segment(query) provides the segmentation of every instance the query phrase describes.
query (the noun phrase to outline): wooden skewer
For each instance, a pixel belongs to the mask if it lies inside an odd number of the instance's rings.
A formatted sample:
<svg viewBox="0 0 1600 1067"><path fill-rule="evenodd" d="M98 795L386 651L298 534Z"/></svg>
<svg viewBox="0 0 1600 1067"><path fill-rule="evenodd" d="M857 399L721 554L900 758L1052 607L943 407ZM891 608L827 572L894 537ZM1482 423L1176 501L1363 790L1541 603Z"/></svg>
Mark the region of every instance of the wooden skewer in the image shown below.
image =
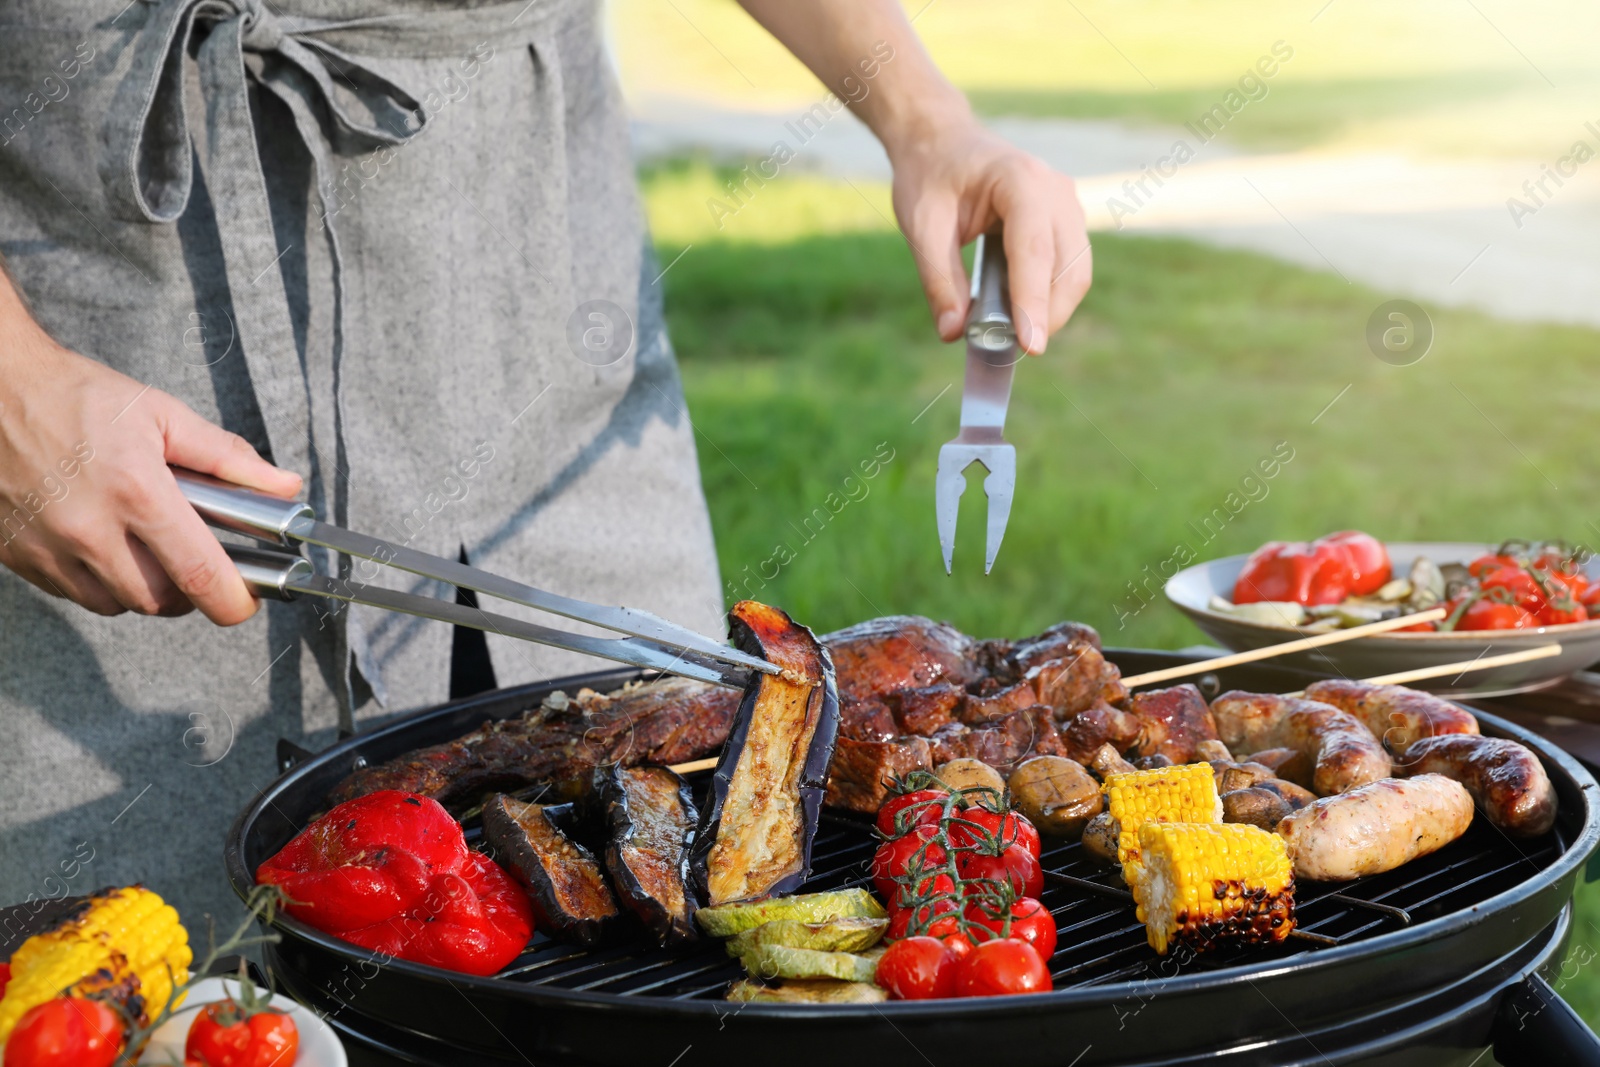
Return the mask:
<svg viewBox="0 0 1600 1067"><path fill-rule="evenodd" d="M1488 668L1515 664L1553 657L1561 654L1562 648L1558 643L1510 653L1420 668L1362 679L1365 684L1395 685L1432 678L1469 673ZM1281 694L1286 697L1302 697L1304 691Z"/></svg>
<svg viewBox="0 0 1600 1067"><path fill-rule="evenodd" d="M720 756L713 756L669 766L669 770L681 775L706 770L714 769L720 760Z"/></svg>
<svg viewBox="0 0 1600 1067"><path fill-rule="evenodd" d="M1370 684L1398 684L1461 673L1468 673L1487 668L1515 664L1558 656L1562 651L1561 644L1550 644L1520 651L1466 661L1398 672L1366 679Z"/></svg>
<svg viewBox="0 0 1600 1067"><path fill-rule="evenodd" d="M1439 607L1409 615L1315 635L1244 652L1240 652L1122 678L1123 684L1129 688L1193 675L1325 646L1444 618L1448 612Z"/></svg>

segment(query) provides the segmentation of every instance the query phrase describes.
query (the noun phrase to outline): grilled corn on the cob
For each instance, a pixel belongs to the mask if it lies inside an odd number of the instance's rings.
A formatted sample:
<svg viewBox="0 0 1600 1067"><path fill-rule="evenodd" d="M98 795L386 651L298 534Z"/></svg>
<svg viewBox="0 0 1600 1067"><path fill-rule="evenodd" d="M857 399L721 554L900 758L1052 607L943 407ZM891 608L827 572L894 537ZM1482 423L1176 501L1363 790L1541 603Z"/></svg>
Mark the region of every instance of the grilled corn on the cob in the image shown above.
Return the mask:
<svg viewBox="0 0 1600 1067"><path fill-rule="evenodd" d="M1293 873L1283 838L1247 824L1177 823L1149 822L1139 830L1140 858L1132 885L1139 920L1145 923L1149 945L1163 956L1175 941L1203 951L1224 940L1258 943L1283 940L1294 926Z"/></svg>
<svg viewBox="0 0 1600 1067"><path fill-rule="evenodd" d="M1223 811L1216 789L1214 773L1209 763L1190 764L1107 775L1104 786L1109 814L1119 823L1118 860L1123 866L1124 878L1131 883L1135 874L1132 869L1139 861L1141 827L1150 822L1222 823Z"/></svg>
<svg viewBox="0 0 1600 1067"><path fill-rule="evenodd" d="M51 930L31 937L19 947L10 960L12 975L0 1005L0 1046L8 1038L22 1015L32 1008L67 992L76 995L104 993L119 1003L142 1025L165 1005L175 985L186 980L193 953L176 911L151 890L137 886L104 890L91 896L63 916Z"/></svg>

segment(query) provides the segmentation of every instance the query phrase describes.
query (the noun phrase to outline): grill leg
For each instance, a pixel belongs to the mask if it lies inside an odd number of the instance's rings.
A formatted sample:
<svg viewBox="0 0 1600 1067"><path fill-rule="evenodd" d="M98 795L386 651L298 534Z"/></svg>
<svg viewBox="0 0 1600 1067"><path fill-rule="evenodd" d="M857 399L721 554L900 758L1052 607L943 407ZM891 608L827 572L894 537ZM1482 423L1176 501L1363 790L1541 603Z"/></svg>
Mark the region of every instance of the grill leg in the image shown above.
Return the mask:
<svg viewBox="0 0 1600 1067"><path fill-rule="evenodd" d="M1535 972L1505 998L1497 1015L1493 1031L1494 1058L1504 1067L1545 1067L1552 1064L1600 1065L1600 1039L1550 985Z"/></svg>

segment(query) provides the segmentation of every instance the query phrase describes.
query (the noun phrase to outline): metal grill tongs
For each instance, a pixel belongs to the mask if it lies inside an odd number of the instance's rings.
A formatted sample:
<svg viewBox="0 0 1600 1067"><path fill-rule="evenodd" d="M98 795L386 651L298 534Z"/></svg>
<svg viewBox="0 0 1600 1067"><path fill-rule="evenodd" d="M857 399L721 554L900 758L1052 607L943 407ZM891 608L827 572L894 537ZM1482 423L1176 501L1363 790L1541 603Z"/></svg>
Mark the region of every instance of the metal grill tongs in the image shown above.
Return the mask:
<svg viewBox="0 0 1600 1067"><path fill-rule="evenodd" d="M1011 313L1009 286L1001 231L977 237L966 328L967 359L958 435L940 448L936 480L936 514L939 537L947 574L951 573L960 498L966 489L966 468L977 462L988 471L983 484L988 502L986 540L985 573L991 572L1008 523L1016 482L1016 455L1014 446L1004 441L1003 432L1015 365L1022 358Z"/></svg>
<svg viewBox="0 0 1600 1067"><path fill-rule="evenodd" d="M782 673L777 666L636 608L602 606L555 594L457 562L320 522L309 504L270 497L192 472L173 470L185 498L210 525L293 550L300 543L319 546L630 636L611 638L575 634L440 599L399 592L365 583L353 576L333 577L316 574L310 561L298 553L234 544L223 545L248 585L258 594L290 601L303 594L357 603L499 634L707 682L745 688L751 670L769 674Z"/></svg>

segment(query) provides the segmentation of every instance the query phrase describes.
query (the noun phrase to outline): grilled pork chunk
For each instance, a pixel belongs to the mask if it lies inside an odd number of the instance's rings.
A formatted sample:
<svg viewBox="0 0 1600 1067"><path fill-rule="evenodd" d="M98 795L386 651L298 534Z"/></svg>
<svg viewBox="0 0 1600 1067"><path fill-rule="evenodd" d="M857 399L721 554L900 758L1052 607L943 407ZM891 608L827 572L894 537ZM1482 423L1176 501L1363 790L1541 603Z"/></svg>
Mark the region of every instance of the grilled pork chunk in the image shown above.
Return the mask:
<svg viewBox="0 0 1600 1067"><path fill-rule="evenodd" d="M1169 688L1152 690L1134 694L1129 701L1130 711L1143 722L1135 753L1139 757L1161 754L1178 764L1193 762L1200 758L1196 749L1202 742L1218 740L1217 729L1212 713L1200 691L1193 684L1184 684Z"/></svg>
<svg viewBox="0 0 1600 1067"><path fill-rule="evenodd" d="M951 626L918 616L889 616L866 621L821 637L833 658L842 701L859 700L944 681L961 687L980 678L983 673L977 660L981 644Z"/></svg>

